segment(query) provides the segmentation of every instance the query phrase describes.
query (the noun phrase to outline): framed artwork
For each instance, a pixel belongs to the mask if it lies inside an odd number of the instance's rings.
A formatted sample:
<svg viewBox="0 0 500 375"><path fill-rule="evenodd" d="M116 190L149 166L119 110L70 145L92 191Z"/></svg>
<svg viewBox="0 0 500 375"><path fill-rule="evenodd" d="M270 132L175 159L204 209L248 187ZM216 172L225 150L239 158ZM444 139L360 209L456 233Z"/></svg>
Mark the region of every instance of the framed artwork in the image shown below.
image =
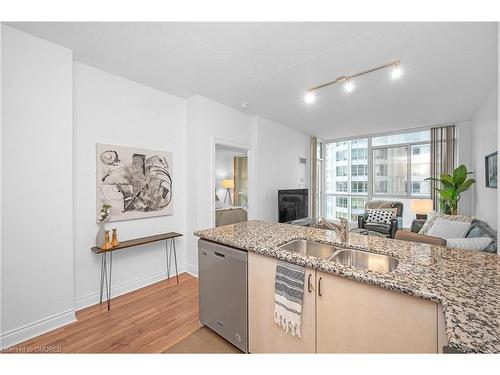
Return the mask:
<svg viewBox="0 0 500 375"><path fill-rule="evenodd" d="M497 188L497 152L495 152L485 157L485 171L486 183L486 187L493 188Z"/></svg>
<svg viewBox="0 0 500 375"><path fill-rule="evenodd" d="M97 198L96 221L100 216L100 210L103 204L111 204L110 222L132 219L169 215L173 214L172 187L172 153L169 152L103 144L96 144L96 185Z"/></svg>

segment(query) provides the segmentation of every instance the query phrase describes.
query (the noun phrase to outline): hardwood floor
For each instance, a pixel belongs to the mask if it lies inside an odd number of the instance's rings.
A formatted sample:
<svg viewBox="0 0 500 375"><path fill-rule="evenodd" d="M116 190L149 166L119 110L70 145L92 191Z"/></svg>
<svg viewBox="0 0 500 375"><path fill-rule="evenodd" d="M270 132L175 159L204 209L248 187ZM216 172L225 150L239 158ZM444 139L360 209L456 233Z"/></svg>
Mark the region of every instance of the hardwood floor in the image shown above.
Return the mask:
<svg viewBox="0 0 500 375"><path fill-rule="evenodd" d="M199 328L198 291L198 279L186 273L179 275L180 282L177 286L175 277L167 281L162 281L112 299L111 311L107 311L106 304L92 306L81 310L76 313L77 321L73 323L37 337L9 349L8 352L29 352L36 348L42 347L50 351L70 353L161 353Z"/></svg>

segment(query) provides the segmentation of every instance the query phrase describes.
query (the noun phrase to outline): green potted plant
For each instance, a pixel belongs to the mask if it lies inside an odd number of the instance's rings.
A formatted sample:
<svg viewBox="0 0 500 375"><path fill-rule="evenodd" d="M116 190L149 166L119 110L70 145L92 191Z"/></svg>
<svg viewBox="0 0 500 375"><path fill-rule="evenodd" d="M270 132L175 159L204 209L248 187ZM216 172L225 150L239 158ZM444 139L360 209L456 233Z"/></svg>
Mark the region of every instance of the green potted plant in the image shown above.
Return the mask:
<svg viewBox="0 0 500 375"><path fill-rule="evenodd" d="M461 193L468 190L476 181L472 178L469 179L466 177L474 172L468 172L465 165L461 165L454 170L452 175L446 174L441 174L439 178L428 177L424 180L430 180L440 182L441 186L435 189L439 192L439 196L441 212L445 214L454 215L458 214L458 203L460 199Z"/></svg>

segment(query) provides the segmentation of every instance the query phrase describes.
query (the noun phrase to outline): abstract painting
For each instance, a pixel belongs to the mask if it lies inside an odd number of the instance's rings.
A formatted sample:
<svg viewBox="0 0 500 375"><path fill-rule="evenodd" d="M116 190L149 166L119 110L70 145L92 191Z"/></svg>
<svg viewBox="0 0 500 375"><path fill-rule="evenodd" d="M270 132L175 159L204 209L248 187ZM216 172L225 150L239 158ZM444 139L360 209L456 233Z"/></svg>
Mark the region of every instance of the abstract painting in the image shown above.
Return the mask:
<svg viewBox="0 0 500 375"><path fill-rule="evenodd" d="M97 189L97 219L99 219L101 206L105 203L111 205L111 213L109 221L115 221L169 215L173 213L172 191L172 153L168 152L102 144L96 144Z"/></svg>

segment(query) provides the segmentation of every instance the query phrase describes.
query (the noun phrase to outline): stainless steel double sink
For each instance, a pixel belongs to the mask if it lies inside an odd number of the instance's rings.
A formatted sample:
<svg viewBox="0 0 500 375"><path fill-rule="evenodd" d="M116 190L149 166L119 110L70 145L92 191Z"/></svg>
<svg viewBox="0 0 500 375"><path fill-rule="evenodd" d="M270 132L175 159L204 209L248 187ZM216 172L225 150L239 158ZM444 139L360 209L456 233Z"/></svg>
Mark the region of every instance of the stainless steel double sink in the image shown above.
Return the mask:
<svg viewBox="0 0 500 375"><path fill-rule="evenodd" d="M303 255L329 260L343 265L350 266L362 269L367 269L383 273L391 272L395 270L399 263L398 259L387 255L373 253L366 251L353 249L306 240L300 240L290 241L279 248Z"/></svg>

